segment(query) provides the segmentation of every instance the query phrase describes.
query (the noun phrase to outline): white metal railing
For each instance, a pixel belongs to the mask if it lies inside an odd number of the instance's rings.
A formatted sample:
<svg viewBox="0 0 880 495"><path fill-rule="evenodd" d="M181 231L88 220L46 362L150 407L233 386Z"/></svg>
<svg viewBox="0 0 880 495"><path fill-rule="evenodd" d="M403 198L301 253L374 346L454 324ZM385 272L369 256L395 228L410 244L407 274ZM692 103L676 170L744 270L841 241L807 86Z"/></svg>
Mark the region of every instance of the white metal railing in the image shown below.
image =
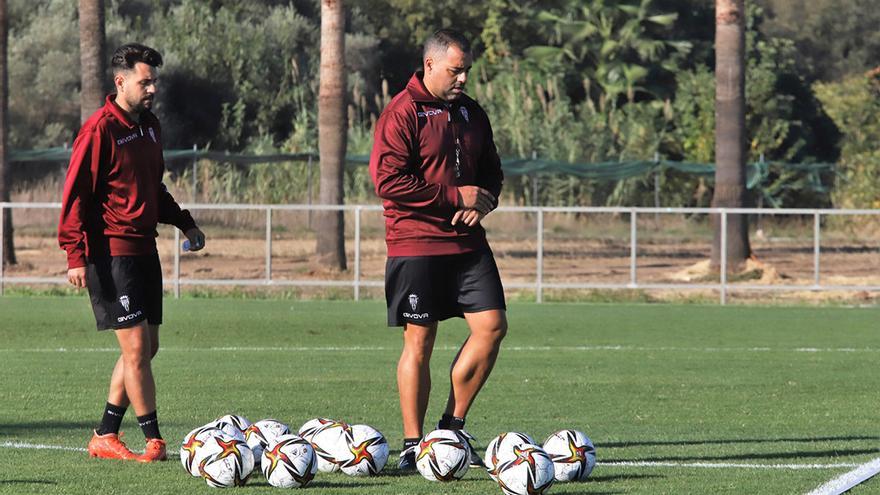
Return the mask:
<svg viewBox="0 0 880 495"><path fill-rule="evenodd" d="M536 275L534 283L505 283L505 287L535 289L537 302L542 302L544 289L709 289L718 291L720 304L726 304L728 292L732 290L781 291L792 290L826 291L831 290L880 291L880 285L822 285L820 279L821 216L860 215L880 216L880 210L874 209L849 210L827 209L701 208L602 207L500 207L497 211L531 213L536 214ZM383 280L361 280L361 215L363 211L381 211L383 207L376 205L321 205L295 204L281 205L259 204L183 204L184 208L194 211L225 210L265 212L265 276L257 279L181 279L180 274L180 249L174 249L172 280L165 283L171 283L175 297L179 297L181 285L311 286L316 287L352 287L354 300L360 299L360 287L383 287ZM629 214L630 230L629 283L548 283L544 281L544 213L606 213ZM738 283L730 284L727 278L727 229L728 216L734 214L813 216L813 285L776 284L772 285ZM720 215L720 279L718 283L642 283L638 281L637 261L638 253L637 221L640 214L691 214ZM354 265L352 280L280 280L272 277L272 211L316 211L350 211L354 213ZM59 277L6 277L0 262L0 296L6 283L45 283L54 284L67 283L66 279ZM4 220L5 209L60 209L60 203L0 203L0 226ZM3 229L0 227L0 260L3 260ZM174 230L175 247L180 245L180 231Z"/></svg>

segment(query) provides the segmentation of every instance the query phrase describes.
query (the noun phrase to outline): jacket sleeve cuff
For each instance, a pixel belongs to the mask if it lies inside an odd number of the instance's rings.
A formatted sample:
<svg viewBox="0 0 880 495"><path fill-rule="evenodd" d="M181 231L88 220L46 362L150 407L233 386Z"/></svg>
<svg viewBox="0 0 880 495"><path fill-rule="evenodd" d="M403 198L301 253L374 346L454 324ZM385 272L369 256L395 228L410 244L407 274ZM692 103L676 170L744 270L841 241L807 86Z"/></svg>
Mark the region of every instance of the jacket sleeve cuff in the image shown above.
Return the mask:
<svg viewBox="0 0 880 495"><path fill-rule="evenodd" d="M447 204L454 208L458 208L458 188L454 186L444 186L444 191L443 191L445 198Z"/></svg>
<svg viewBox="0 0 880 495"><path fill-rule="evenodd" d="M175 223L175 226L184 233L191 229L196 227L196 224L189 211L187 210L182 210L178 219Z"/></svg>
<svg viewBox="0 0 880 495"><path fill-rule="evenodd" d="M86 266L86 258L84 253L80 251L74 251L68 253L68 269L78 268Z"/></svg>

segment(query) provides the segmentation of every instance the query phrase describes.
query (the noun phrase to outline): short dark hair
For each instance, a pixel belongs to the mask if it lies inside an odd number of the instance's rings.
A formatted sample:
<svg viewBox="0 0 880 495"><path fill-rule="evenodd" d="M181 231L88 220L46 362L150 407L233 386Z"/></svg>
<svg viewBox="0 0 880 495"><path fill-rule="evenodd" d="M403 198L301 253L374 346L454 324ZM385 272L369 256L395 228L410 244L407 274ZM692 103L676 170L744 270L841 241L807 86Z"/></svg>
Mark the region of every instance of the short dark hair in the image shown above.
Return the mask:
<svg viewBox="0 0 880 495"><path fill-rule="evenodd" d="M154 49L138 43L130 43L121 46L115 51L111 59L111 67L114 73L133 69L137 62L144 63L153 67L161 67L163 63L162 57L160 53Z"/></svg>
<svg viewBox="0 0 880 495"><path fill-rule="evenodd" d="M423 46L423 59L427 57L430 52L437 50L441 50L445 52L450 46L457 46L462 52L471 53L471 44L467 37L462 33L453 29L441 29L436 31L428 37Z"/></svg>

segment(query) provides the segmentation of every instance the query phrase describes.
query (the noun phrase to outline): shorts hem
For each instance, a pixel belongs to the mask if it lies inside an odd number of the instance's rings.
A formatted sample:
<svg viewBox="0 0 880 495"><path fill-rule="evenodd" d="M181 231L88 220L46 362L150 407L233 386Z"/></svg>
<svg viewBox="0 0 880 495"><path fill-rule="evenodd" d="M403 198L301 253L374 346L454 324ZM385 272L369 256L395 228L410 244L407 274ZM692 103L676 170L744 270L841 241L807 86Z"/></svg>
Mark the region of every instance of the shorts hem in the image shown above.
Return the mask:
<svg viewBox="0 0 880 495"><path fill-rule="evenodd" d="M99 324L97 326L97 330L100 331L113 330L113 331L130 328L140 323L145 322L149 323L148 318L146 316L127 321L123 323L119 323L108 326Z"/></svg>

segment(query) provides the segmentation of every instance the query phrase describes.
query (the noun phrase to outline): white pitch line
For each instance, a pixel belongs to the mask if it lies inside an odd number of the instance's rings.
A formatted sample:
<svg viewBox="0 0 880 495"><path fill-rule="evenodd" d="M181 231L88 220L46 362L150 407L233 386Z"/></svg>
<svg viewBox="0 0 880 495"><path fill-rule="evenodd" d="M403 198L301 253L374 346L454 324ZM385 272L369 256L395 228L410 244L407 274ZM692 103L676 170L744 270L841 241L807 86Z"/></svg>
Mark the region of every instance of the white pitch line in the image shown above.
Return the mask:
<svg viewBox="0 0 880 495"><path fill-rule="evenodd" d="M596 346L504 346L502 351L513 352L539 352L543 351L566 352L626 351L643 352L703 352L708 353L731 352L784 352L807 353L878 353L880 349L874 348L780 348L758 347L679 347L661 346L655 347L615 345L598 345ZM162 352L334 352L358 352L399 351L400 347L374 346L216 346L212 347L163 347ZM118 348L70 348L61 347L57 348L28 348L24 349L2 348L0 352L55 353L92 353L119 352ZM457 351L459 346L437 346L434 350L445 351Z"/></svg>
<svg viewBox="0 0 880 495"><path fill-rule="evenodd" d="M855 469L823 484L806 495L838 495L843 493L872 477L880 473L880 458L876 458L869 462L861 465Z"/></svg>
<svg viewBox="0 0 880 495"><path fill-rule="evenodd" d="M685 463L669 462L629 461L619 461L615 462L597 462L597 466L612 467L662 467L685 468L699 468L722 469L730 468L745 469L762 469L795 470L832 469L849 468L859 465L854 463L814 464L759 464L737 463L719 463L699 462Z"/></svg>

